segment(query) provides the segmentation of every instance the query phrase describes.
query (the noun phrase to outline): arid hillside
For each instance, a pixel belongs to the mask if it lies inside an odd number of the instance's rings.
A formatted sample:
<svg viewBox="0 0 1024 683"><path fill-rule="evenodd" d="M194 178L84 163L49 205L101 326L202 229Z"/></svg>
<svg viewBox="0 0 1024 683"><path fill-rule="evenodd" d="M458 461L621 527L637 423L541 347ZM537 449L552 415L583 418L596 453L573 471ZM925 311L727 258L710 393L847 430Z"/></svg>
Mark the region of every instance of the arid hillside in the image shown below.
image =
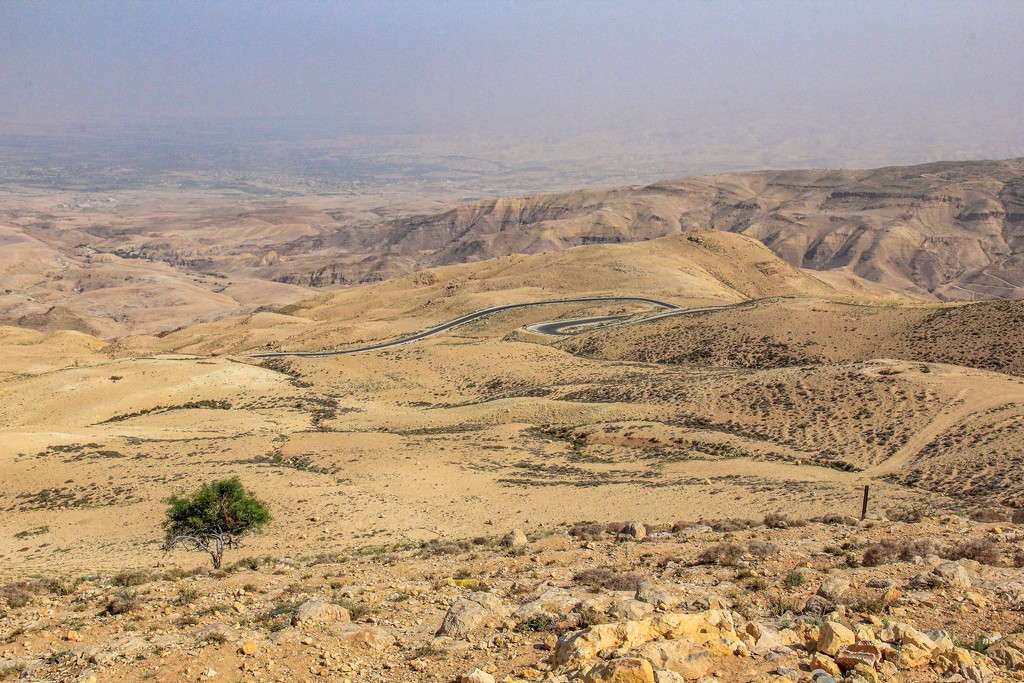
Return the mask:
<svg viewBox="0 0 1024 683"><path fill-rule="evenodd" d="M1019 298L1022 294L1022 227L1024 223L1024 160L953 162L860 171L766 171L692 178L640 186L483 200L458 206L466 199L429 197L410 192L386 200L373 193L255 197L205 191L131 190L99 194L4 188L0 226L0 323L46 331L77 330L109 339L130 334L157 334L202 322L276 307L310 297L315 290L375 282L431 267L476 262L509 255L552 253L576 246L644 241L700 229L739 233L762 242L791 266L818 271L829 282L851 276L926 298L948 300Z"/></svg>
<svg viewBox="0 0 1024 683"><path fill-rule="evenodd" d="M694 367L773 368L825 363L852 362L881 358L957 365L1024 376L1024 350L1020 336L1024 327L1024 301L1012 300L940 305L825 301L812 298L770 298L733 307L581 334L558 344L561 348L579 354L610 360L623 360L687 365Z"/></svg>
<svg viewBox="0 0 1024 683"><path fill-rule="evenodd" d="M741 233L760 240L791 265L818 270L847 269L871 281L944 299L1006 298L1020 296L1024 278L1020 263L1024 242L1024 159L1007 161L949 162L861 171L803 170L730 174L663 182L643 187L491 200L462 207L440 215L397 220L382 230L384 246L362 264L365 272L386 272L387 265L407 257L422 265L456 263L514 253L538 253L584 244L628 242L692 230L711 229ZM329 236L327 243L358 250L347 232Z"/></svg>

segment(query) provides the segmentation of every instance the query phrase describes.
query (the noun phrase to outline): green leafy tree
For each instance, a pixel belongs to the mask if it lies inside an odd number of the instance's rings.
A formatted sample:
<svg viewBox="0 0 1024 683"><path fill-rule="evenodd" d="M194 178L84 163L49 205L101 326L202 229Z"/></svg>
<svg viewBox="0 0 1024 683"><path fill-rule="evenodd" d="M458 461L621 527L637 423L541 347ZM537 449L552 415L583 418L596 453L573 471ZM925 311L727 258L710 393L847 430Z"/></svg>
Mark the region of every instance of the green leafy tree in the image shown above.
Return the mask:
<svg viewBox="0 0 1024 683"><path fill-rule="evenodd" d="M225 549L241 547L241 538L250 533L258 531L271 521L271 516L266 505L246 490L237 477L229 479L212 481L203 485L189 496L172 495L167 501L169 505L164 523L165 537L164 550L169 551L180 546L192 551L201 551L210 554L215 569L220 569Z"/></svg>

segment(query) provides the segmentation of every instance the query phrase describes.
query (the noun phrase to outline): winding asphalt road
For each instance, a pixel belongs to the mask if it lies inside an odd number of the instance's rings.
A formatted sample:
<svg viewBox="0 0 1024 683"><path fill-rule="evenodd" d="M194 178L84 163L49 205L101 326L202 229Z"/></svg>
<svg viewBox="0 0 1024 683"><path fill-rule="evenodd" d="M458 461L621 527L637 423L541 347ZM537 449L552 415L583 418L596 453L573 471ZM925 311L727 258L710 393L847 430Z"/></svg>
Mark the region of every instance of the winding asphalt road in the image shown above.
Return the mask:
<svg viewBox="0 0 1024 683"><path fill-rule="evenodd" d="M504 305L481 310L408 336L389 341L356 348L326 351L308 352L272 352L246 355L251 358L308 357L321 357L359 353L384 349L417 341L448 331L486 316L514 309L567 304L605 302L628 302L645 303L665 309L669 312L695 312L717 307L698 309L681 309L677 305L650 298L638 297L588 297L582 298L561 299ZM620 319L620 316L606 316L601 318L579 319L549 323L547 327L557 330L564 328L615 319ZM662 318L666 313L660 313L639 320ZM560 336L568 336L572 333L556 332ZM553 332L540 332L545 335Z"/></svg>

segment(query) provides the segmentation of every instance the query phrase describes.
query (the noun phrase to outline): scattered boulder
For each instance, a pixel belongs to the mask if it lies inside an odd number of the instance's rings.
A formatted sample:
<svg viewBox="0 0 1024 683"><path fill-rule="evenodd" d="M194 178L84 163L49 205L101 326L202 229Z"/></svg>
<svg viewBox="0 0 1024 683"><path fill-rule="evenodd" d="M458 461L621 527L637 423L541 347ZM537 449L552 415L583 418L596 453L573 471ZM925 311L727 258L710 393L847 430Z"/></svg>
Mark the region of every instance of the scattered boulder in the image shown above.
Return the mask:
<svg viewBox="0 0 1024 683"><path fill-rule="evenodd" d="M387 649L396 643L396 638L389 632L379 627L366 625L343 624L337 633L339 637L351 647L358 649L362 649L379 651Z"/></svg>
<svg viewBox="0 0 1024 683"><path fill-rule="evenodd" d="M719 650L725 648L732 652L732 648L743 644L738 639L730 612L723 610L710 610L705 612L686 614L673 613L657 615L648 619L610 624L602 624L565 634L560 638L551 662L555 666L584 664L596 658L600 651L637 648L651 641L690 638L699 646L703 646L713 654L720 654Z"/></svg>
<svg viewBox="0 0 1024 683"><path fill-rule="evenodd" d="M524 532L520 529L515 529L501 539L500 544L502 547L511 548L518 548L527 545L529 542Z"/></svg>
<svg viewBox="0 0 1024 683"><path fill-rule="evenodd" d="M460 683L495 683L495 678L490 674L478 668L474 668L469 673L465 674L460 677Z"/></svg>
<svg viewBox="0 0 1024 683"><path fill-rule="evenodd" d="M710 674L714 668L714 662L707 650L700 647L692 638L679 639L650 642L636 649L636 654L646 659L659 669L668 670L681 674L687 679L698 679Z"/></svg>
<svg viewBox="0 0 1024 683"><path fill-rule="evenodd" d="M851 587L851 581L838 577L829 577L821 584L816 594L832 602L836 602L839 597L847 590Z"/></svg>
<svg viewBox="0 0 1024 683"><path fill-rule="evenodd" d="M656 609L665 610L669 610L679 606L683 601L683 596L678 591L674 590L667 586L662 585L649 581L644 581L637 589L635 596L636 600L652 605Z"/></svg>
<svg viewBox="0 0 1024 683"><path fill-rule="evenodd" d="M645 526L640 522L632 521L627 523L622 532L625 535L633 538L637 540L642 540L647 537L647 531Z"/></svg>
<svg viewBox="0 0 1024 683"><path fill-rule="evenodd" d="M958 562L946 562L935 567L931 572L942 580L943 585L959 590L966 590L970 588L972 584L971 574Z"/></svg>
<svg viewBox="0 0 1024 683"><path fill-rule="evenodd" d="M294 624L301 624L347 622L351 620L349 611L341 606L318 600L306 600L296 611L292 620Z"/></svg>
<svg viewBox="0 0 1024 683"><path fill-rule="evenodd" d="M817 642L817 650L823 653L834 657L843 646L848 645L853 645L856 641L856 637L853 631L837 622L832 621L828 621L821 627Z"/></svg>
<svg viewBox="0 0 1024 683"><path fill-rule="evenodd" d="M504 619L506 610L500 599L490 593L476 592L463 597L458 598L452 602L436 635L462 639L478 629L498 626Z"/></svg>
<svg viewBox="0 0 1024 683"><path fill-rule="evenodd" d="M1024 670L1024 634L1019 633L1005 636L987 649L986 654L990 659L1008 669L1017 670Z"/></svg>

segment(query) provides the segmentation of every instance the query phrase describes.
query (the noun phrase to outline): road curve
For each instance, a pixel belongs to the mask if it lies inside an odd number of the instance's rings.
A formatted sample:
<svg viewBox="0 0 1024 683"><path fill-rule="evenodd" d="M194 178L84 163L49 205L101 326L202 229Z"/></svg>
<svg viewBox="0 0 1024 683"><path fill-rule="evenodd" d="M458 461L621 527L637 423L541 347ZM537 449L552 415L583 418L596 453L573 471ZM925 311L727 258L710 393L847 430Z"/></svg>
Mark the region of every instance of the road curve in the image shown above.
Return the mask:
<svg viewBox="0 0 1024 683"><path fill-rule="evenodd" d="M325 351L307 352L296 351L288 352L271 352L245 355L245 357L260 359L287 357L321 357L359 353L384 349L417 341L442 333L487 316L509 310L542 306L602 302L631 302L646 303L672 311L689 311L693 309L681 309L677 305L651 298L639 297L586 297L540 301L503 305L481 310L408 336L389 341L356 348ZM597 319L578 319L574 325L586 324L580 321ZM642 320L664 315L663 313ZM561 325L565 327L572 325Z"/></svg>

